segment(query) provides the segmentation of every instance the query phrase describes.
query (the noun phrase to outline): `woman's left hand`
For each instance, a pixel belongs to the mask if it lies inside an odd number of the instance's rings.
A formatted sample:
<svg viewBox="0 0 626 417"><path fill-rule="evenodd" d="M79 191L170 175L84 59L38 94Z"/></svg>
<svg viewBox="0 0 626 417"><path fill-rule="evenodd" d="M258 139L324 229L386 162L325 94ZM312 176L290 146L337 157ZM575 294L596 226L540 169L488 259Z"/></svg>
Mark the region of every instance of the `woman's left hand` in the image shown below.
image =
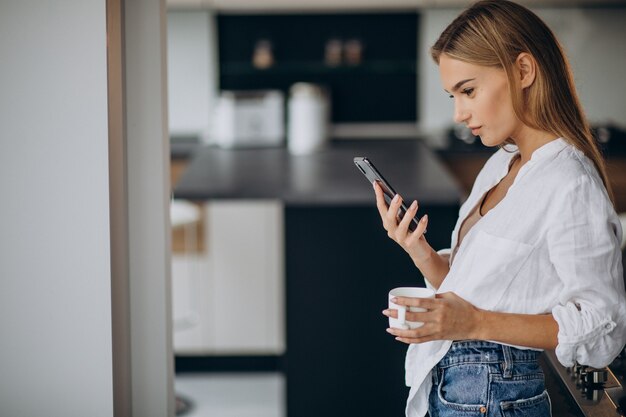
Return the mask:
<svg viewBox="0 0 626 417"><path fill-rule="evenodd" d="M400 305L424 308L426 312L410 312L407 308L406 321L424 322L423 326L410 330L405 330L388 327L387 332L395 336L397 340L407 344L424 342L436 340L451 340L480 339L479 333L481 310L452 292L448 292L440 294L436 294L436 298L421 298L397 297L394 303ZM397 309L386 309L382 313L389 317L397 318Z"/></svg>

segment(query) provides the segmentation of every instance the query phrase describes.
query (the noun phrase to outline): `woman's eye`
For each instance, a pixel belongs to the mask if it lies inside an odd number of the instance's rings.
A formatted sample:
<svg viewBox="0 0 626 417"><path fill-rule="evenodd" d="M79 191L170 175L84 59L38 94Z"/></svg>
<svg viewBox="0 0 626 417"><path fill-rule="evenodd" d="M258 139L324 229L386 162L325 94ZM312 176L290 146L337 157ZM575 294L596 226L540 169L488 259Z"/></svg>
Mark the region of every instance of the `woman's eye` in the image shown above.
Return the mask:
<svg viewBox="0 0 626 417"><path fill-rule="evenodd" d="M461 91L461 94L464 94L468 96L469 97L471 97L474 92L474 88L466 88ZM449 98L453 99L455 97L451 94L450 93Z"/></svg>

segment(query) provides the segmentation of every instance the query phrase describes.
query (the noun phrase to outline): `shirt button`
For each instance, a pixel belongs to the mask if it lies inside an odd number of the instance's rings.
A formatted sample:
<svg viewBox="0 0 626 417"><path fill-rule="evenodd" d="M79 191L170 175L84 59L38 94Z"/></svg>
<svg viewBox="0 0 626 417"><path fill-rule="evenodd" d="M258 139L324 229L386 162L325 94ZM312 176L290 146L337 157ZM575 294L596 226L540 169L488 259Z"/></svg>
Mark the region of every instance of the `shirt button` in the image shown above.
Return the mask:
<svg viewBox="0 0 626 417"><path fill-rule="evenodd" d="M487 410L486 407L482 406L480 409L480 411L482 414L486 413Z"/></svg>
<svg viewBox="0 0 626 417"><path fill-rule="evenodd" d="M604 326L604 328L608 330L609 329L611 329L611 323L606 323Z"/></svg>

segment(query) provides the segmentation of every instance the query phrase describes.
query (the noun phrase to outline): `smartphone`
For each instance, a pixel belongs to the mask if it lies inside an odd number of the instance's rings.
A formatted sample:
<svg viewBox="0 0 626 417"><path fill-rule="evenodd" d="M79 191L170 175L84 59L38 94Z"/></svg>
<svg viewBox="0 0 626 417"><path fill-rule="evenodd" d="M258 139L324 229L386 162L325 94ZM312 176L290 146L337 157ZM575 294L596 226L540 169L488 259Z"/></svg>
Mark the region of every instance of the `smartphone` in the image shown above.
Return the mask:
<svg viewBox="0 0 626 417"><path fill-rule="evenodd" d="M357 167L369 181L371 183L378 182L383 192L386 203L390 205L392 199L397 194L391 186L368 158L364 157L355 157L354 162ZM398 219L401 220L404 216L408 209L403 201L398 211ZM414 231L418 225L419 219L416 215L409 224L409 230Z"/></svg>

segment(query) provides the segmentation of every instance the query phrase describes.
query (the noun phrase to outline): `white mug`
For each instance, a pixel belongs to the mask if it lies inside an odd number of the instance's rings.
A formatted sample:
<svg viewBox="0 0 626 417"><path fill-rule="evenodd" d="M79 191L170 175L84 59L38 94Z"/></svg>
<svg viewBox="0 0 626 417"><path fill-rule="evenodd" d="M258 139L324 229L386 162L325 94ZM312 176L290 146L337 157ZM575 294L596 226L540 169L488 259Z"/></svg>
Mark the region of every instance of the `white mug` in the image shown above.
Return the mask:
<svg viewBox="0 0 626 417"><path fill-rule="evenodd" d="M391 299L395 297L427 298L435 298L435 291L431 289L423 287L399 287L391 290L388 295L389 305L389 309L395 309L398 313L398 318L389 317L389 323L390 327L400 329L415 329L422 326L423 322L406 321L406 311L413 312L423 312L427 310L417 307L409 307L398 305L392 302Z"/></svg>

